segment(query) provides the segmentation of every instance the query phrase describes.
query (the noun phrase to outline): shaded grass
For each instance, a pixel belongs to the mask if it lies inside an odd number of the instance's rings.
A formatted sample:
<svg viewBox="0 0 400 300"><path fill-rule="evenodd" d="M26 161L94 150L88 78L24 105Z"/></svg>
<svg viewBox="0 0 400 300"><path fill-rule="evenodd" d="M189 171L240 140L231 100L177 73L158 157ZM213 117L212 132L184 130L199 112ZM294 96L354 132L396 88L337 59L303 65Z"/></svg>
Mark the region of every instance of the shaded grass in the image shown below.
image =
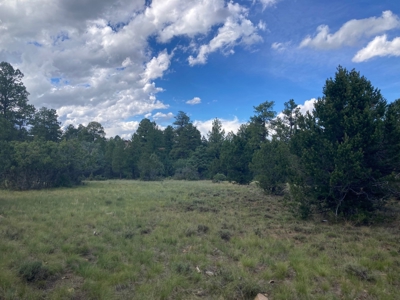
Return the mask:
<svg viewBox="0 0 400 300"><path fill-rule="evenodd" d="M0 191L0 299L253 299L257 293L265 293L272 299L396 299L400 286L400 224L395 220L370 227L356 227L349 223L323 223L318 220L305 222L295 219L282 204L281 198L265 196L255 186L239 186L226 183L168 181L158 182L118 181L90 182L80 188L25 192Z"/></svg>

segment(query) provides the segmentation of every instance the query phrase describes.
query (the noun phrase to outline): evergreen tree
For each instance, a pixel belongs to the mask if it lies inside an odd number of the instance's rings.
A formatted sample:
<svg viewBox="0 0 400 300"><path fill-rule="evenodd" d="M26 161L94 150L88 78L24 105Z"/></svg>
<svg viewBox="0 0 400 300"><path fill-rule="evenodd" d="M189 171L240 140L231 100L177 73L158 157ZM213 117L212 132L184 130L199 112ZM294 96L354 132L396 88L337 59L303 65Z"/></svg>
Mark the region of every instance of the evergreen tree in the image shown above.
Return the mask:
<svg viewBox="0 0 400 300"><path fill-rule="evenodd" d="M292 167L294 158L291 154L288 145L283 141L282 141L275 138L270 141L267 141L262 144L261 148L254 153L250 167L254 175L254 179L258 182L260 187L270 194L282 194L289 179L291 172L293 172Z"/></svg>
<svg viewBox="0 0 400 300"><path fill-rule="evenodd" d="M201 135L197 128L190 122L190 118L183 112L181 110L175 118L177 120L173 123L175 126L175 141L170 154L173 159L184 159L188 158L193 151L201 144Z"/></svg>
<svg viewBox="0 0 400 300"><path fill-rule="evenodd" d="M164 174L164 167L163 163L159 160L158 156L154 153L150 154L146 153L143 153L138 165L141 180L151 181L160 179Z"/></svg>
<svg viewBox="0 0 400 300"><path fill-rule="evenodd" d="M300 109L293 99L288 100L290 101L284 103L284 109L282 112L281 116L279 116L274 120L271 121L271 126L275 131L274 136L280 140L288 142L297 130L298 126L298 120L300 117Z"/></svg>
<svg viewBox="0 0 400 300"><path fill-rule="evenodd" d="M117 135L114 139L114 147L112 153L112 168L113 172L117 173L119 178L121 179L122 177L123 172L126 165L125 150L124 152L125 145L124 141Z"/></svg>
<svg viewBox="0 0 400 300"><path fill-rule="evenodd" d="M381 159L379 154L383 151L384 139L386 102L379 90L374 88L370 82L354 70L350 72L340 66L334 78L328 79L323 90L324 96L316 101L313 114L307 114L300 124L300 129L293 139L293 149L300 156L304 171L304 177L296 184L302 184L306 193L316 200L315 204L322 209L330 209L337 215L341 213L350 215L361 211L368 212L376 208L388 194L385 178L391 171L380 168Z"/></svg>
<svg viewBox="0 0 400 300"><path fill-rule="evenodd" d="M221 149L221 164L225 170L224 174L225 173L229 181L234 181L240 184L246 184L250 182L253 177L249 167L254 151L254 150L249 142L249 133L248 129L249 125L243 124L240 128L237 135L229 133Z"/></svg>
<svg viewBox="0 0 400 300"><path fill-rule="evenodd" d="M32 126L30 130L30 134L35 138L44 139L42 140L58 142L60 138L62 133L60 126L60 122L57 121L58 115L54 109L47 109L46 107L42 107L40 110L35 113L31 122L30 123Z"/></svg>
<svg viewBox="0 0 400 300"><path fill-rule="evenodd" d="M254 139L253 143L255 144L259 143L259 144L266 140L268 136L268 130L267 126L272 119L276 117L276 113L277 112L273 111L274 101L265 101L259 105L254 107L254 111L255 115L251 119L250 126L248 130L252 131L252 139Z"/></svg>
<svg viewBox="0 0 400 300"><path fill-rule="evenodd" d="M71 140L78 139L78 134L79 130L78 129L73 126L75 125L69 124L63 132L62 135L62 139L67 140Z"/></svg>
<svg viewBox="0 0 400 300"><path fill-rule="evenodd" d="M12 65L6 62L0 62L0 122L2 126L0 136L9 140L22 140L26 138L26 127L34 111L34 107L28 104L28 93L22 81L23 76L22 72L18 69L15 70Z"/></svg>
<svg viewBox="0 0 400 300"><path fill-rule="evenodd" d="M220 120L216 118L212 124L212 129L208 133L207 153L210 158L208 166L208 175L210 179L216 174L224 172L221 162L220 158L222 145L225 139L225 132L222 128L222 124Z"/></svg>

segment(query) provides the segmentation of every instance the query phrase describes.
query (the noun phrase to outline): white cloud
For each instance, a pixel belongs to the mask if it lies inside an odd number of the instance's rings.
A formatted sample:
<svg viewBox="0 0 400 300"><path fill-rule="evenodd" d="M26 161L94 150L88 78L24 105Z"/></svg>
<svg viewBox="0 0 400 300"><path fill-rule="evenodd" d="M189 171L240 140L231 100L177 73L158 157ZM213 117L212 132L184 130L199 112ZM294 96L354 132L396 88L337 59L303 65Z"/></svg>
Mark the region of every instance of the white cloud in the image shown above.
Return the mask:
<svg viewBox="0 0 400 300"><path fill-rule="evenodd" d="M169 68L170 64L170 58L173 56L168 54L166 50L165 50L161 52L160 52L158 56L153 58L146 64L146 68L142 76L143 76L143 82L146 83L157 78L162 77L163 73Z"/></svg>
<svg viewBox="0 0 400 300"><path fill-rule="evenodd" d="M120 122L116 123L113 127L109 127L107 132L107 136L112 137L118 134L121 138L126 139L131 139L132 135L137 129L139 126L139 122L135 121L131 121L127 122Z"/></svg>
<svg viewBox="0 0 400 300"><path fill-rule="evenodd" d="M314 108L314 105L317 100L316 98L312 98L312 99L307 100L303 103L305 104L300 104L296 107L300 109L300 113L303 115L305 115L308 111L311 115ZM283 118L284 116L283 112L281 112L277 114L277 117Z"/></svg>
<svg viewBox="0 0 400 300"><path fill-rule="evenodd" d="M237 133L238 130L241 125L245 123L246 122L240 122L238 118L235 116L232 120L222 119L218 119L221 121L222 127L226 134L232 131L232 132ZM214 119L210 119L210 120L203 121L195 120L193 123L201 133L201 135L207 137L208 132L211 131L212 127L212 122L213 124Z"/></svg>
<svg viewBox="0 0 400 300"><path fill-rule="evenodd" d="M391 41L388 41L386 35L381 35L383 36L378 36L373 39L366 47L357 52L357 54L353 57L352 62L363 62L377 56L383 57L386 56L400 56L400 37L395 38Z"/></svg>
<svg viewBox="0 0 400 300"><path fill-rule="evenodd" d="M277 51L282 51L286 49L286 48L285 44L276 42L274 42L271 46L271 48Z"/></svg>
<svg viewBox="0 0 400 300"><path fill-rule="evenodd" d="M146 0L121 0L117 1L99 0L56 0L0 1L0 61L8 61L25 74L24 83L30 93L30 102L38 107L45 106L56 109L63 124L86 124L91 121L99 121L105 128L108 136L118 133L125 134L134 127L128 122L132 117L151 113L155 110L166 109L168 105L158 100L157 95L162 92L163 88L155 84L154 80L163 77L170 68L174 51L166 50L159 52L160 42L162 49L171 49L166 44L176 37L184 36L189 38L186 45L183 38L181 47L198 56L194 59L198 63L205 63L209 54L218 50L224 53L233 53L233 47L240 45L246 47L262 40L257 32L266 26L261 21L257 27L248 19L248 9L241 5L225 0L154 0L148 5ZM158 45L148 42L154 37ZM200 40L205 45L194 47Z"/></svg>
<svg viewBox="0 0 400 300"><path fill-rule="evenodd" d="M257 28L263 31L265 31L267 27L266 23L261 20L260 20L257 26Z"/></svg>
<svg viewBox="0 0 400 300"><path fill-rule="evenodd" d="M389 11L384 11L381 17L374 17L358 20L354 19L347 22L335 33L330 33L329 25L322 25L317 28L317 32L314 37L308 36L300 43L300 47L310 47L318 49L332 49L339 48L343 46L354 46L363 38L370 37L380 33L382 33L395 28L400 28L400 20L398 16Z"/></svg>
<svg viewBox="0 0 400 300"><path fill-rule="evenodd" d="M170 112L166 114L159 112L158 112L152 116L153 120L156 121L166 121L171 120L174 116L175 115L171 112Z"/></svg>
<svg viewBox="0 0 400 300"><path fill-rule="evenodd" d="M182 1L174 0L170 1L160 0L154 0L149 10L145 13L152 19L154 24L168 24L158 32L158 41L165 43L175 36L185 35L191 37L193 37L199 34L207 34L214 25L223 23L224 21L230 14L226 7L224 0L190 0Z"/></svg>
<svg viewBox="0 0 400 300"><path fill-rule="evenodd" d="M186 101L187 104L194 105L199 104L201 103L201 99L198 97L194 97L193 99Z"/></svg>
<svg viewBox="0 0 400 300"><path fill-rule="evenodd" d="M257 32L257 27L255 27L251 21L246 18L247 10L237 4L228 3L228 8L232 15L227 18L223 26L219 28L218 33L209 43L201 46L198 51L197 57L189 56L188 61L191 66L198 64L205 64L207 61L208 55L218 50L225 50L225 53L230 54L232 49L237 45L241 44L245 46L249 46L262 41L262 37Z"/></svg>
<svg viewBox="0 0 400 300"><path fill-rule="evenodd" d="M279 0L259 0L259 1L262 5L263 6L263 10L268 7L276 5Z"/></svg>
<svg viewBox="0 0 400 300"><path fill-rule="evenodd" d="M314 105L317 100L316 98L311 98L313 99L307 100L303 103L305 104L301 104L297 106L300 108L300 113L304 115L309 111L311 114L314 108Z"/></svg>

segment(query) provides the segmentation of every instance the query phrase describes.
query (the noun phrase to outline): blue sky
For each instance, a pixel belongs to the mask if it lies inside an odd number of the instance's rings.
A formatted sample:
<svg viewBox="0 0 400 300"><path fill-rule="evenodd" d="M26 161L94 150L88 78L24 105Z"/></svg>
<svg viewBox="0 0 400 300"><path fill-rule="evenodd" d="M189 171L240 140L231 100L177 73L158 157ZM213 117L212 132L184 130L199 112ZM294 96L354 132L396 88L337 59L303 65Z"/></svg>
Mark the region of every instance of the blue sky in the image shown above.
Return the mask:
<svg viewBox="0 0 400 300"><path fill-rule="evenodd" d="M254 106L266 101L275 101L277 113L283 108L283 103L292 98L305 109L312 108L312 99L322 96L322 89L326 79L333 76L338 65L359 71L378 88L389 102L400 97L400 2L391 0L373 1L262 0L231 1L217 0L122 0L118 1L38 0L27 2L2 0L0 4L0 61L8 61L25 73L25 84L31 94L30 100L37 108L44 106L56 109L64 125L99 121L105 128L109 137L118 134L129 138L142 118L147 117L163 126L171 124L178 111L186 111L204 135L209 130L213 117L221 118L226 131L235 130L252 115Z"/></svg>

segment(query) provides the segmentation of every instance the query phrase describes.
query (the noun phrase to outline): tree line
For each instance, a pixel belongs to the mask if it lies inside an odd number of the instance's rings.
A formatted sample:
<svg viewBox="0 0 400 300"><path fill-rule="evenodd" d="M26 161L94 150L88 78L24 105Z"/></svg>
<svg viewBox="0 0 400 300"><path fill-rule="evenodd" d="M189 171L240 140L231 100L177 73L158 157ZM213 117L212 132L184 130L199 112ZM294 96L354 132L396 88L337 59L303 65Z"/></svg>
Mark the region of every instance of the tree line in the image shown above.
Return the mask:
<svg viewBox="0 0 400 300"><path fill-rule="evenodd" d="M203 137L185 112L179 111L172 125L162 129L154 122L146 118L141 121L136 131L128 141L118 136L107 138L103 126L97 122L76 126L70 125L62 131L56 111L45 107L38 109L28 103L29 94L22 82L23 74L5 61L0 66L0 187L25 190L79 184L83 179L96 180L115 178L154 180L169 178L188 180L208 179L233 181L239 184L247 184L254 180L269 194L286 194L296 212L305 218L314 211L346 215L368 214L383 206L388 198L399 197L400 141L400 99L388 104L379 91L364 77L354 70L349 71L339 66L334 77L327 79L323 91L323 96L316 101L313 111L302 115L293 98L284 104L284 109L279 116L273 109L274 101L267 101L254 107L254 115L235 132L224 133L220 119L215 119L207 136Z"/></svg>

